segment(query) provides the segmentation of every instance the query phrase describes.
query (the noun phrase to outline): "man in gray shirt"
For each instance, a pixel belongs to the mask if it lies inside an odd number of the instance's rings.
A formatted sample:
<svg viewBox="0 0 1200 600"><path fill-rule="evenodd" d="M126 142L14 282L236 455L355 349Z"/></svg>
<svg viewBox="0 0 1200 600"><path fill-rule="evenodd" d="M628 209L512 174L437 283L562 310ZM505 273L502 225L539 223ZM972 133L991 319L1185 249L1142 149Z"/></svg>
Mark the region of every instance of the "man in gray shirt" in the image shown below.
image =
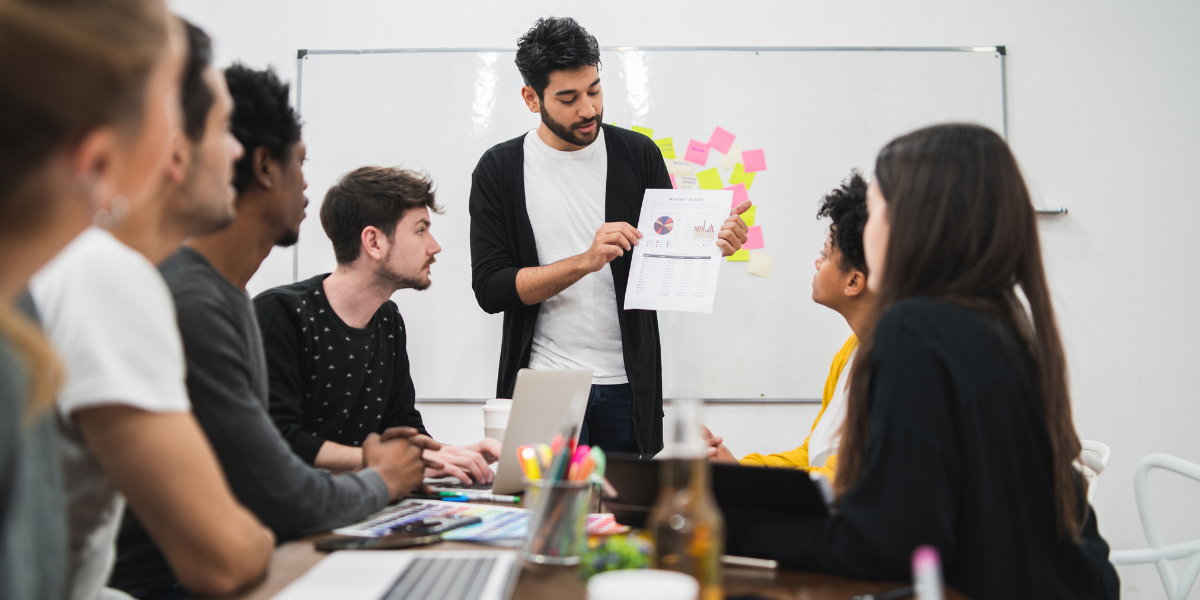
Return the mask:
<svg viewBox="0 0 1200 600"><path fill-rule="evenodd" d="M292 452L268 415L268 375L260 330L245 285L274 246L295 244L307 201L301 165L306 154L296 113L289 107L287 89L271 71L253 71L237 64L225 72L235 109L231 127L239 142L229 138L222 118L217 129L202 136L185 180L167 194L229 193L230 165L205 165L204 143L242 143L246 152L236 165L236 216L229 228L193 238L159 267L175 300L187 362L187 386L195 415L212 445L235 496L282 540L350 524L380 509L420 484L426 465L420 456L423 449L439 449L435 441L404 428L389 430L365 443L362 469L338 475L308 465ZM175 580L166 562L131 512L126 513L118 545L118 559L110 585L144 598L174 592ZM220 101L224 85L213 91Z"/></svg>

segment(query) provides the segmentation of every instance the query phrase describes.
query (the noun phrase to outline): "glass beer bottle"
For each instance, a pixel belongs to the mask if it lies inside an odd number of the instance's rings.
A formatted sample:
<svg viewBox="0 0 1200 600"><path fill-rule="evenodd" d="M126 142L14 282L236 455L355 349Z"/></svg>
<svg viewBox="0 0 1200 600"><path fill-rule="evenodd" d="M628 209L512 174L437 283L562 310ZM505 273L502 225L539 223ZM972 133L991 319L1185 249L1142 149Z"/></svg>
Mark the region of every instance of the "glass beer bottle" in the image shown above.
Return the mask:
<svg viewBox="0 0 1200 600"><path fill-rule="evenodd" d="M647 531L654 545L654 568L677 571L691 575L699 581L701 588L700 600L719 600L723 598L721 557L723 553L724 522L711 491L707 449L700 434L702 401L695 399L673 400L674 418L668 431L669 457L662 461L660 479L660 494L648 520Z"/></svg>

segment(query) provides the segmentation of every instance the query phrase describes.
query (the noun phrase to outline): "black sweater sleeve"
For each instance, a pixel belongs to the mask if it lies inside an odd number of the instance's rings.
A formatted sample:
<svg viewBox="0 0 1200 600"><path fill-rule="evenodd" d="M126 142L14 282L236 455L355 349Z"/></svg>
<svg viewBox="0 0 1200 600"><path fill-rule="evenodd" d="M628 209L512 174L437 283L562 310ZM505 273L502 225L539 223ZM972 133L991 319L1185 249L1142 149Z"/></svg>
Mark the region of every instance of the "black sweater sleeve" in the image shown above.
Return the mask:
<svg viewBox="0 0 1200 600"><path fill-rule="evenodd" d="M493 149L482 157L472 175L472 185L469 198L471 255L472 259L472 287L481 308L490 314L525 308L517 292L516 279L520 267L510 235L513 226L507 222L505 205L517 202L517 198L505 197L512 194L512 187L505 184L505 178L514 175L505 173L500 154L516 150ZM524 176L519 170L516 176Z"/></svg>
<svg viewBox="0 0 1200 600"><path fill-rule="evenodd" d="M276 426L296 454L309 464L313 464L320 449L326 440L302 430L302 398L303 394L301 357L304 341L299 339L301 329L293 319L293 314L300 314L296 307L291 307L283 293L266 293L255 298L254 304L262 335L269 376L269 413Z"/></svg>

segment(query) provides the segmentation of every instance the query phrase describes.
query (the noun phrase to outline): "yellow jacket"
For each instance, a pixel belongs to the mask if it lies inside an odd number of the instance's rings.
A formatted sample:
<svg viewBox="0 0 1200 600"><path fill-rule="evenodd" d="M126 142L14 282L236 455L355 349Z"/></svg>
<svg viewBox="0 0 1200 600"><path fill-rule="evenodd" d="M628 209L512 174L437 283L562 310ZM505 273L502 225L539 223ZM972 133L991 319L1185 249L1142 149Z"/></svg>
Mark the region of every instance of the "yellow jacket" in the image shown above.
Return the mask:
<svg viewBox="0 0 1200 600"><path fill-rule="evenodd" d="M834 479L838 455L831 455L822 467L809 466L808 449L809 438L807 436L804 443L794 450L770 455L750 454L740 460L741 464L751 466L783 467L801 469L822 474L832 482ZM834 357L824 389L821 409L809 433L815 428L835 394L839 377L858 343L856 336L852 334Z"/></svg>

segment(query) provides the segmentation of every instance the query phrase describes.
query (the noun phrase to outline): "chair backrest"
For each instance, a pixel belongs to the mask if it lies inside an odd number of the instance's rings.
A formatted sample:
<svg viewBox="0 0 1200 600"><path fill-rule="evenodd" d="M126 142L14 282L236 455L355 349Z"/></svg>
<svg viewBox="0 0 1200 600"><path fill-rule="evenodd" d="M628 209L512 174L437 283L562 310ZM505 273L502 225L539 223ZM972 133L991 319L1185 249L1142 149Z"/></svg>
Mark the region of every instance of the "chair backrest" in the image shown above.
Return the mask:
<svg viewBox="0 0 1200 600"><path fill-rule="evenodd" d="M1152 469L1165 469L1200 482L1200 465L1167 454L1151 454L1140 462L1135 472L1135 496L1145 536L1150 547L1148 551L1137 550L1114 552L1109 556L1114 564L1133 564L1141 562L1154 562L1157 567L1169 600L1185 600L1200 572L1200 540L1170 546L1166 545L1150 506L1149 497L1148 475ZM1169 560L1189 558L1181 576L1176 574Z"/></svg>
<svg viewBox="0 0 1200 600"><path fill-rule="evenodd" d="M1084 477L1088 487L1087 498L1090 505L1093 501L1101 478L1111 455L1111 449L1104 443L1092 440L1081 440L1082 451L1076 462L1076 466Z"/></svg>

